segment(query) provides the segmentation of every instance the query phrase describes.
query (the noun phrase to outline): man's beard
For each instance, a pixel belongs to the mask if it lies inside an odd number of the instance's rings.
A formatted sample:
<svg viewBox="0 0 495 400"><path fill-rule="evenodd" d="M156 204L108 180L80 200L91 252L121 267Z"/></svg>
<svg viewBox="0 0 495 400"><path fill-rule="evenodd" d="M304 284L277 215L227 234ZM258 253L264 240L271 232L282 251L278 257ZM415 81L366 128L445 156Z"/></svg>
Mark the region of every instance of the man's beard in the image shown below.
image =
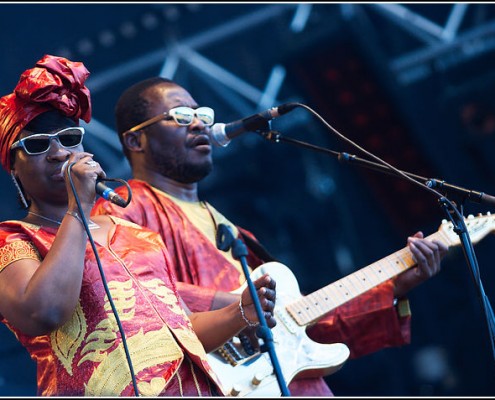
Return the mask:
<svg viewBox="0 0 495 400"><path fill-rule="evenodd" d="M179 173L175 176L168 175L169 177L179 182L184 183L193 183L198 182L210 174L213 169L213 164L210 162L206 163L206 162L200 165L184 164L179 168Z"/></svg>
<svg viewBox="0 0 495 400"><path fill-rule="evenodd" d="M200 181L211 173L213 169L213 164L210 159L200 164L196 164L188 163L187 160L175 158L167 158L159 155L152 152L152 156L155 164L158 168L158 172L162 175L181 183L195 183Z"/></svg>

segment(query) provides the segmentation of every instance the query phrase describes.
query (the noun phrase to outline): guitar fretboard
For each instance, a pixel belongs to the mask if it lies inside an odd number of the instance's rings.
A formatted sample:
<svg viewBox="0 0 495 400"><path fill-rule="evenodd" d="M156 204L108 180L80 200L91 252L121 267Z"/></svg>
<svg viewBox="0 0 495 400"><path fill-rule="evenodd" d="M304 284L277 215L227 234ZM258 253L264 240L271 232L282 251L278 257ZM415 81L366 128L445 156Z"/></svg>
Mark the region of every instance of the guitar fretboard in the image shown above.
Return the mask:
<svg viewBox="0 0 495 400"><path fill-rule="evenodd" d="M313 323L334 309L350 300L395 276L403 272L416 264L412 258L412 254L408 247L406 247L378 261L308 295L301 298L287 306L286 309L294 319L298 325L303 326ZM429 240L438 240L448 245L454 242L440 231L428 236Z"/></svg>

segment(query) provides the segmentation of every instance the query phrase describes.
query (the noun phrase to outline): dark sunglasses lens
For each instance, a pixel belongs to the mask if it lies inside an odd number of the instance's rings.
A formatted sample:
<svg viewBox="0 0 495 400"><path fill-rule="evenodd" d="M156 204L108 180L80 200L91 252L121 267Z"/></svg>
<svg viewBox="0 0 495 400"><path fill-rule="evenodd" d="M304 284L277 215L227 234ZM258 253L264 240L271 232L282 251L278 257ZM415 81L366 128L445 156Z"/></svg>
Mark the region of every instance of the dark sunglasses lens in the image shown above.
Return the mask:
<svg viewBox="0 0 495 400"><path fill-rule="evenodd" d="M78 145L82 142L82 134L79 132L75 133L71 133L63 134L59 135L59 139L61 144L65 147L74 147Z"/></svg>
<svg viewBox="0 0 495 400"><path fill-rule="evenodd" d="M28 138L24 140L24 145L27 152L32 154L41 153L45 152L49 147L50 142L48 138L34 138L32 139Z"/></svg>

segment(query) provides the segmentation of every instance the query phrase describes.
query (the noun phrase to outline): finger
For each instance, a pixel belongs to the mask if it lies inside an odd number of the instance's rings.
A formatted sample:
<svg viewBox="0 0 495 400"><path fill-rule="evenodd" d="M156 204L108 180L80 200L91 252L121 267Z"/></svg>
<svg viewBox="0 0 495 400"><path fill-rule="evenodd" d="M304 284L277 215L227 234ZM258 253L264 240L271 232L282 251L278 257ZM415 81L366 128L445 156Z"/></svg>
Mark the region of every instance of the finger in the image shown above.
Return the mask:
<svg viewBox="0 0 495 400"><path fill-rule="evenodd" d="M273 313L275 308L275 302L265 299L261 302L260 302L262 310L268 312Z"/></svg>
<svg viewBox="0 0 495 400"><path fill-rule="evenodd" d="M85 161L85 164L91 167L96 167L100 165L95 161L93 160L88 160L90 161Z"/></svg>
<svg viewBox="0 0 495 400"><path fill-rule="evenodd" d="M268 279L268 283L267 285L270 289L275 290L276 288L276 283L275 279L274 279L270 276L268 274L267 279Z"/></svg>
<svg viewBox="0 0 495 400"><path fill-rule="evenodd" d="M419 231L417 232L411 237L418 238L422 239L424 237L423 232Z"/></svg>
<svg viewBox="0 0 495 400"><path fill-rule="evenodd" d="M277 322L274 316L272 314L268 317L265 317L266 322L268 327L271 328L275 327L277 323Z"/></svg>
<svg viewBox="0 0 495 400"><path fill-rule="evenodd" d="M85 165L90 171L94 172L97 177L100 178L106 178L106 174L102 168L99 162L93 160L93 155L90 153L83 153L86 155L79 160L81 164Z"/></svg>
<svg viewBox="0 0 495 400"><path fill-rule="evenodd" d="M409 247L411 251L413 259L416 263L419 266L426 265L428 261L426 256L422 250L422 246L416 241L412 241L409 243Z"/></svg>
<svg viewBox="0 0 495 400"><path fill-rule="evenodd" d="M276 283L274 279L269 275L268 274L264 274L264 275L257 279L254 283L256 288L259 288L264 286L273 289L275 289L276 285Z"/></svg>
<svg viewBox="0 0 495 400"><path fill-rule="evenodd" d="M260 304L263 310L267 312L273 313L273 311L275 307L275 302L272 301L267 299L262 299L264 300L260 300Z"/></svg>
<svg viewBox="0 0 495 400"><path fill-rule="evenodd" d="M265 301L270 301L274 302L276 298L276 291L273 289L268 288L264 286L256 290L256 292L257 296L260 301L261 302L267 300Z"/></svg>
<svg viewBox="0 0 495 400"><path fill-rule="evenodd" d="M74 152L76 153L72 153L62 166L61 170L67 173L68 167L71 164L75 164L85 157L93 157L93 154L85 152Z"/></svg>
<svg viewBox="0 0 495 400"><path fill-rule="evenodd" d="M421 252L425 255L432 268L435 273L439 271L440 269L441 258L446 252L447 247L440 242L436 241L420 240L422 241L416 241L416 244Z"/></svg>
<svg viewBox="0 0 495 400"><path fill-rule="evenodd" d="M449 250L449 246L441 241L435 240L432 242L435 243L439 251L439 253L442 257L447 254Z"/></svg>
<svg viewBox="0 0 495 400"><path fill-rule="evenodd" d="M439 272L440 270L441 260L443 256L444 252L443 254L441 247L439 246L439 242L434 242L432 243L435 247L434 254L434 269L433 273L435 274Z"/></svg>
<svg viewBox="0 0 495 400"><path fill-rule="evenodd" d="M434 255L434 254L439 252L438 245L435 243L431 241L422 239L417 239L412 241L418 250L424 254L426 258L431 259L433 259Z"/></svg>
<svg viewBox="0 0 495 400"><path fill-rule="evenodd" d="M273 301L275 301L276 297L276 291L272 289L270 289L266 287L261 287L263 288L258 289L258 297L263 297Z"/></svg>
<svg viewBox="0 0 495 400"><path fill-rule="evenodd" d="M77 163L78 162L82 163L87 161L92 160L93 154L85 152L81 152L77 153L73 153L73 154L71 157L73 161Z"/></svg>
<svg viewBox="0 0 495 400"><path fill-rule="evenodd" d="M438 253L438 249L434 250L426 243L418 242L414 242L413 246L411 250L418 261L418 267L416 271L421 276L427 277L431 277L439 272L440 268L440 259Z"/></svg>
<svg viewBox="0 0 495 400"><path fill-rule="evenodd" d="M417 263L417 267L415 269L416 274L423 279L430 277L434 274L436 270L434 261L430 259L425 255L423 251L419 249L420 244L414 242L411 246L411 251L413 255L413 259L415 259Z"/></svg>

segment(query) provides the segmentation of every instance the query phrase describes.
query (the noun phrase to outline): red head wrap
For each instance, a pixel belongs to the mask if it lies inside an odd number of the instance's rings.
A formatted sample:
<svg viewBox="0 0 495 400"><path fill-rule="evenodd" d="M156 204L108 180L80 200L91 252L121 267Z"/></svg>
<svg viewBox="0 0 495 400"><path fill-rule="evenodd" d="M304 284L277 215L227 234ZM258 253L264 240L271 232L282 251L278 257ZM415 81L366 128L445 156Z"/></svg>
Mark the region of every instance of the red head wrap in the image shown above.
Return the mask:
<svg viewBox="0 0 495 400"><path fill-rule="evenodd" d="M46 55L37 62L34 68L25 71L21 76L17 85L12 93L0 98L0 161L5 170L10 171L10 148L21 132L29 122L39 115L47 111L56 110L78 123L80 118L89 123L91 116L91 107L90 92L84 84L90 73L81 62L72 62L62 57Z"/></svg>

